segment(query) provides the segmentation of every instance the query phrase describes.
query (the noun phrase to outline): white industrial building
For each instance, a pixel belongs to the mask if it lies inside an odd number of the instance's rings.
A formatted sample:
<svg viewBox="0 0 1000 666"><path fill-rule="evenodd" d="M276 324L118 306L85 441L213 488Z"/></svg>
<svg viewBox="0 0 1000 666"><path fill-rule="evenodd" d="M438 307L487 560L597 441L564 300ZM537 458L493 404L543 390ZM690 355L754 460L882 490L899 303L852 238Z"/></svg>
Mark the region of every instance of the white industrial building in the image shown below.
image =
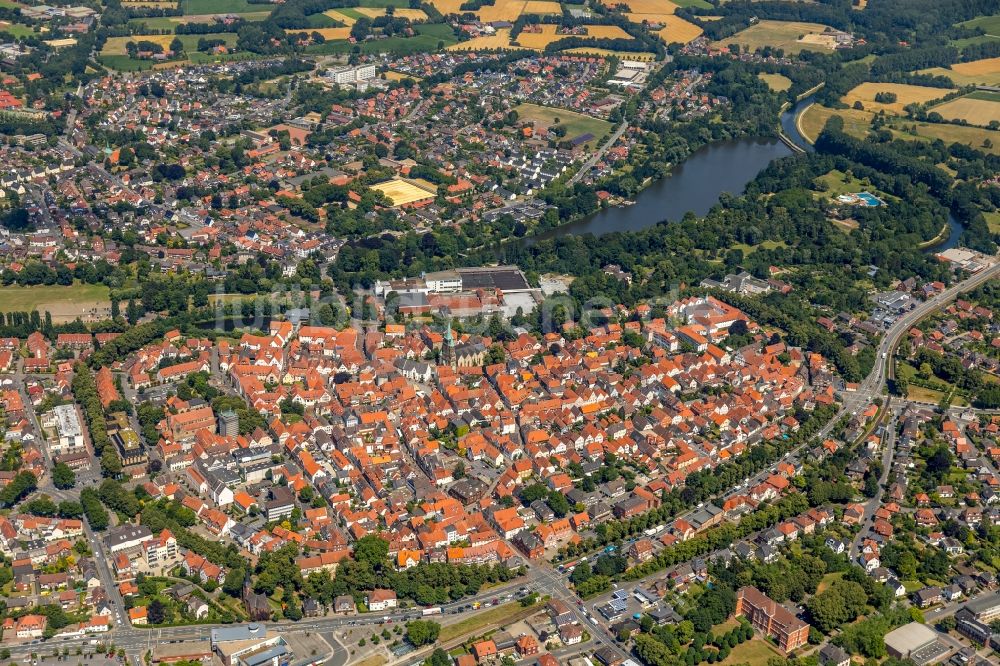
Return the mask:
<svg viewBox="0 0 1000 666"><path fill-rule="evenodd" d="M327 75L328 79L337 84L352 84L369 80L375 78L376 72L376 68L374 64L363 64L363 65L339 67L328 70Z"/></svg>
<svg viewBox="0 0 1000 666"><path fill-rule="evenodd" d="M53 455L78 452L84 448L84 437L77 410L74 404L56 406L53 410L53 415L58 439L50 444L50 450Z"/></svg>

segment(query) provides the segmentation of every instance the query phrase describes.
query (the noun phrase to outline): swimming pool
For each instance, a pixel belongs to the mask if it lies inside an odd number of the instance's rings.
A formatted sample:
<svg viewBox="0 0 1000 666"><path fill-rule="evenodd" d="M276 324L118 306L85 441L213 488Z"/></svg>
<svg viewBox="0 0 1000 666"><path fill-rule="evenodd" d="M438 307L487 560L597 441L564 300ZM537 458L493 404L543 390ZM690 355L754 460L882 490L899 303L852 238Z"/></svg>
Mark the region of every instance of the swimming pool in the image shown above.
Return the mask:
<svg viewBox="0 0 1000 666"><path fill-rule="evenodd" d="M880 199L874 195L866 191L865 192L861 192L856 195L866 206L876 207L884 204L884 202Z"/></svg>

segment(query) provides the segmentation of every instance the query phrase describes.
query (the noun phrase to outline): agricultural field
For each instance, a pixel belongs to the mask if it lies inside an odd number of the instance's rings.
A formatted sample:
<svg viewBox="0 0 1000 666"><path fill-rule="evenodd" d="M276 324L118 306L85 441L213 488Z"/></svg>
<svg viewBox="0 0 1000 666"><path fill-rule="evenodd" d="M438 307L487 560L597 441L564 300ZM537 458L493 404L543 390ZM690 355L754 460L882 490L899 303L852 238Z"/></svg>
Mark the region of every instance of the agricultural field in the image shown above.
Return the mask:
<svg viewBox="0 0 1000 666"><path fill-rule="evenodd" d="M835 110L818 104L813 104L802 113L799 119L799 130L808 141L814 142L823 129L828 119L834 115L838 115L844 119L846 132L851 135L860 138L865 136L869 131L871 122L874 116L873 112L850 109Z"/></svg>
<svg viewBox="0 0 1000 666"><path fill-rule="evenodd" d="M611 123L564 109L525 103L514 108L521 121L530 121L547 129L558 123L566 128L565 139L569 140L588 133L593 135L594 139L588 143L588 148L594 148L612 129Z"/></svg>
<svg viewBox="0 0 1000 666"><path fill-rule="evenodd" d="M922 104L941 98L954 90L904 84L880 83L866 82L859 85L847 93L841 100L846 104L853 107L855 102L860 101L866 110L878 111L883 110L888 113L903 114L905 106L914 103ZM877 93L894 93L897 97L896 101L891 103L882 103L874 101Z"/></svg>
<svg viewBox="0 0 1000 666"><path fill-rule="evenodd" d="M181 0L181 6L185 15L238 13L257 12L269 9L267 5L255 4L251 4L244 0Z"/></svg>
<svg viewBox="0 0 1000 666"><path fill-rule="evenodd" d="M142 18L132 19L129 23L133 26L144 26L149 30L167 30L174 31L177 25L193 23L202 24L209 24L216 21L216 15L210 14L192 15ZM242 19L251 22L257 22L265 20L270 15L270 11L257 11L241 14Z"/></svg>
<svg viewBox="0 0 1000 666"><path fill-rule="evenodd" d="M1000 85L1000 57L961 63L956 63L947 68L939 67L922 70L918 73L949 77L957 86L978 85L988 85L993 86Z"/></svg>
<svg viewBox="0 0 1000 666"><path fill-rule="evenodd" d="M910 140L924 140L931 141L939 139L947 144L960 143L985 152L1000 155L1000 137L997 132L980 127L966 126L944 123L915 122L905 119L900 119L891 123L890 128L895 138ZM815 103L803 113L799 121L800 131L807 140L814 142L830 117L836 114L844 119L844 128L847 133L858 138L864 138L870 130L870 125L875 114L870 111L862 111L851 109L834 110ZM989 144L983 145L988 138Z"/></svg>
<svg viewBox="0 0 1000 666"><path fill-rule="evenodd" d="M476 50L501 49L512 49L510 42L510 30L506 28L496 30L496 34L477 37L464 41L456 43L448 47L449 50L463 51Z"/></svg>
<svg viewBox="0 0 1000 666"><path fill-rule="evenodd" d="M394 8L394 16L407 19L411 21L424 21L428 18L425 12L421 9L399 8ZM386 8L358 7L353 10L364 17L375 18L380 17L386 14Z"/></svg>
<svg viewBox="0 0 1000 666"><path fill-rule="evenodd" d="M679 6L689 6L682 2L673 2L670 0L602 0L602 4L611 7L626 6L629 12L637 14L647 14L652 15L673 14Z"/></svg>
<svg viewBox="0 0 1000 666"><path fill-rule="evenodd" d="M435 185L427 181L418 179L405 179L397 178L371 186L372 188L383 193L398 207L435 196L437 189Z"/></svg>
<svg viewBox="0 0 1000 666"><path fill-rule="evenodd" d="M950 121L963 120L972 125L986 126L992 121L1000 121L1000 93L993 93L985 91L977 91L933 107L931 110L938 113L945 119ZM1000 133L997 140L1000 141Z"/></svg>
<svg viewBox="0 0 1000 666"><path fill-rule="evenodd" d="M792 81L787 77L780 74L761 73L757 76L766 83L771 90L778 92L782 92L787 90L792 86Z"/></svg>
<svg viewBox="0 0 1000 666"><path fill-rule="evenodd" d="M100 55L104 57L109 56L127 56L126 45L129 41L136 42L147 41L161 45L166 51L173 39L178 38L184 45L185 52L196 52L198 41L202 39L222 39L230 47L236 45L237 35L233 33L210 33L202 35L141 35L109 37Z"/></svg>
<svg viewBox="0 0 1000 666"><path fill-rule="evenodd" d="M834 47L818 41L803 41L813 36L820 37L829 27L816 23L766 20L762 20L726 39L714 43L716 47L723 48L736 44L751 51L766 47L781 48L787 53L792 54L805 50L832 51Z"/></svg>
<svg viewBox="0 0 1000 666"><path fill-rule="evenodd" d="M313 28L297 30L287 30L286 32L290 34L303 34L310 35L314 33L319 33L326 41L346 40L350 37L351 27L333 27L331 28Z"/></svg>
<svg viewBox="0 0 1000 666"><path fill-rule="evenodd" d="M630 52L626 54L608 49L593 47L578 47L563 51L563 53L570 54L590 55L606 57L611 56L634 61L651 62L655 60L655 54L650 52Z"/></svg>
<svg viewBox="0 0 1000 666"><path fill-rule="evenodd" d="M558 26L550 24L538 25L539 32L529 32L525 30L520 33L516 41L522 47L538 50L542 50L551 43L570 37L570 35L561 35L555 34ZM580 35L576 37L623 39L632 39L632 37L618 26L591 25L586 27L587 36Z"/></svg>
<svg viewBox="0 0 1000 666"><path fill-rule="evenodd" d="M703 33L703 29L699 26L677 16L664 16L661 22L665 25L657 34L664 42L668 44L676 42L685 44L691 42Z"/></svg>
<svg viewBox="0 0 1000 666"><path fill-rule="evenodd" d="M122 5L127 8L143 8L166 9L176 9L179 3L172 1L144 0L135 1L131 0L123 0Z"/></svg>

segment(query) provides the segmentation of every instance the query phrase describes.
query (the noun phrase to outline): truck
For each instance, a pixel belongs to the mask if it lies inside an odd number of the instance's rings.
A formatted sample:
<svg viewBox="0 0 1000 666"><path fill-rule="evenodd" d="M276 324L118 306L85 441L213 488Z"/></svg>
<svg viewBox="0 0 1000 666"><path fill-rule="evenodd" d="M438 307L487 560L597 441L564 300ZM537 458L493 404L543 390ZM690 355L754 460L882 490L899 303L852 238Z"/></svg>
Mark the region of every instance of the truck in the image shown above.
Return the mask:
<svg viewBox="0 0 1000 666"><path fill-rule="evenodd" d="M439 607L429 607L431 608L426 608L422 610L422 615L425 616L441 614L443 610Z"/></svg>

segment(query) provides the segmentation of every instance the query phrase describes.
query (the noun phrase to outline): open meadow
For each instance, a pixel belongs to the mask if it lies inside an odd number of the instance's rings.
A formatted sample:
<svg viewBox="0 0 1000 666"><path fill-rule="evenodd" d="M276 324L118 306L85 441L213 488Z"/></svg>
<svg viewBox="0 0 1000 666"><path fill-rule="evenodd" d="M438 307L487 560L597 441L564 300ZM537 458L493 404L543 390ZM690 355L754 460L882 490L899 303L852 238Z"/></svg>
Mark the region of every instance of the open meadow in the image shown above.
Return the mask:
<svg viewBox="0 0 1000 666"><path fill-rule="evenodd" d="M714 43L716 47L725 48L732 44L737 44L746 49L752 51L766 47L781 48L787 53L797 53L803 50L832 51L833 47L823 42L807 40L812 35L821 36L829 27L816 23L786 21L762 20L725 39Z"/></svg>
<svg viewBox="0 0 1000 666"><path fill-rule="evenodd" d="M611 130L612 126L609 122L564 109L548 107L527 103L518 105L514 110L521 121L530 121L547 129L559 123L566 128L565 136L567 140L587 134L593 135L594 139L588 142L589 147L595 147Z"/></svg>
<svg viewBox="0 0 1000 666"><path fill-rule="evenodd" d="M787 77L781 74L761 73L757 76L766 83L771 90L778 92L782 92L789 89L793 82Z"/></svg>

